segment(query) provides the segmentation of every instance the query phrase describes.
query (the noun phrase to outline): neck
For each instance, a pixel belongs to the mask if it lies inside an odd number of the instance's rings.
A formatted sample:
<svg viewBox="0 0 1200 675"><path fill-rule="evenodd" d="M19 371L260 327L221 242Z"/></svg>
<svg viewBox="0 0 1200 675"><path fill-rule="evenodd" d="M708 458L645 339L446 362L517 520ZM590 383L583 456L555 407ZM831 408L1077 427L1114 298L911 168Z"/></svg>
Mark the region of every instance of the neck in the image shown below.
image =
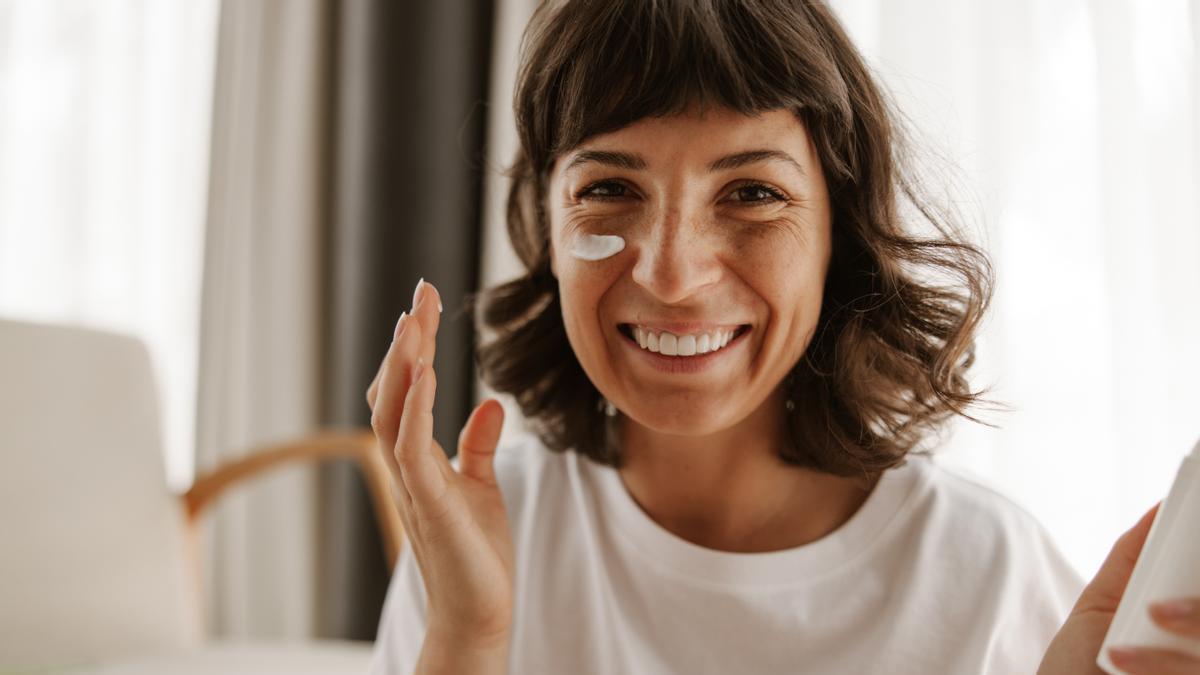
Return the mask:
<svg viewBox="0 0 1200 675"><path fill-rule="evenodd" d="M709 435L679 435L654 430L626 417L621 424L622 467L619 474L632 497L650 517L667 530L695 544L723 551L761 552L802 546L826 535L844 524L862 505L874 485L783 463L778 454L787 439L782 397L771 396L755 412L734 426Z"/></svg>

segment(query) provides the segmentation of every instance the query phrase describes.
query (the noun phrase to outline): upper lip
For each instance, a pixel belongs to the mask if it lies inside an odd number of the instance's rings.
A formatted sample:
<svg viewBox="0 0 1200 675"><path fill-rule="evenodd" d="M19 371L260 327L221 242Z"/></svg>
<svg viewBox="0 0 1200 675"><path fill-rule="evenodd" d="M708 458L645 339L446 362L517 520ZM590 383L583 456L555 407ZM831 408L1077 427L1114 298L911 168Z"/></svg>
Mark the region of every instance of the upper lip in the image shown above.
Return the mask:
<svg viewBox="0 0 1200 675"><path fill-rule="evenodd" d="M699 321L636 321L634 322L622 322L622 324L634 326L659 332L666 331L678 335L697 333L709 333L721 330L735 330L747 323Z"/></svg>

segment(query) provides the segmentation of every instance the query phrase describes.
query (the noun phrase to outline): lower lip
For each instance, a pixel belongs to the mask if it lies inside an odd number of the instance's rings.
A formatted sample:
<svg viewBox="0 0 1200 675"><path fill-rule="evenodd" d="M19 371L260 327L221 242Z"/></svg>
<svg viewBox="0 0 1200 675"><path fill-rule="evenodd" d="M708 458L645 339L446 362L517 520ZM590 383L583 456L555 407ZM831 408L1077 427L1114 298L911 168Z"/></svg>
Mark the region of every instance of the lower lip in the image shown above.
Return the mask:
<svg viewBox="0 0 1200 675"><path fill-rule="evenodd" d="M690 374L702 372L712 367L726 356L733 349L737 347L750 332L750 329L744 329L719 350L688 356L670 356L657 353L641 348L637 342L619 331L618 333L623 342L640 354L647 364L659 371L672 374Z"/></svg>

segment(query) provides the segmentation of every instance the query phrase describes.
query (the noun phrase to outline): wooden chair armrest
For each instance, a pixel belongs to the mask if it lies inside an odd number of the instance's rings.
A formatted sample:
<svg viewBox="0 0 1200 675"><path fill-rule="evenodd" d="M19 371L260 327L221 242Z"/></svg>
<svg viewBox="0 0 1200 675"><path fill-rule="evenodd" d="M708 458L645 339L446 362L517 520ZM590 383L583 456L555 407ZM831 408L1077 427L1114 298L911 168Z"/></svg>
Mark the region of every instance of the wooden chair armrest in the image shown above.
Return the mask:
<svg viewBox="0 0 1200 675"><path fill-rule="evenodd" d="M233 486L241 484L265 471L296 461L324 461L341 458L353 459L362 472L381 531L390 570L394 567L403 539L403 526L392 495L391 477L377 448L375 435L369 430L356 429L348 431L325 431L291 442L267 446L256 450L242 458L224 463L210 472L197 477L190 489L182 495L189 524L193 525L214 500Z"/></svg>

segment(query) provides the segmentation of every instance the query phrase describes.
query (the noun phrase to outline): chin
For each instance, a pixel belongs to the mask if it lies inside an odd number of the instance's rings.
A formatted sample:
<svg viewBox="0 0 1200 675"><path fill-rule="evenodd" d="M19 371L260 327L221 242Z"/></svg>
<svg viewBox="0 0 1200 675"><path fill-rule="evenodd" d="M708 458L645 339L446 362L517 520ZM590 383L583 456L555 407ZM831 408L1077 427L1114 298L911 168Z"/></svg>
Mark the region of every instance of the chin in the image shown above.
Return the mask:
<svg viewBox="0 0 1200 675"><path fill-rule="evenodd" d="M626 415L639 424L659 433L686 436L703 436L718 432L732 425L732 420L726 418L731 412L730 408L722 406L698 406L693 403L675 405L658 405L625 411Z"/></svg>

